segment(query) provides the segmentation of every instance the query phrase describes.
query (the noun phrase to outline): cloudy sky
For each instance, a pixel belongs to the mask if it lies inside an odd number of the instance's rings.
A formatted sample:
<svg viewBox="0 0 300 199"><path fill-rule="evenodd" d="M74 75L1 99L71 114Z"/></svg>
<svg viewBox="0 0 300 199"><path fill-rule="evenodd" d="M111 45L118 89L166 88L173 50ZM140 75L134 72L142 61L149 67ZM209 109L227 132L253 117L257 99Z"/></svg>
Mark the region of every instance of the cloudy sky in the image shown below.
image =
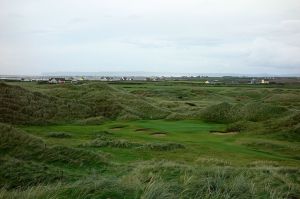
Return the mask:
<svg viewBox="0 0 300 199"><path fill-rule="evenodd" d="M276 74L300 74L300 0L166 0L38 0L0 0L0 74L40 74L44 72L69 71L84 71L88 72L111 71L137 71L183 73L236 73L259 74L263 73Z"/></svg>

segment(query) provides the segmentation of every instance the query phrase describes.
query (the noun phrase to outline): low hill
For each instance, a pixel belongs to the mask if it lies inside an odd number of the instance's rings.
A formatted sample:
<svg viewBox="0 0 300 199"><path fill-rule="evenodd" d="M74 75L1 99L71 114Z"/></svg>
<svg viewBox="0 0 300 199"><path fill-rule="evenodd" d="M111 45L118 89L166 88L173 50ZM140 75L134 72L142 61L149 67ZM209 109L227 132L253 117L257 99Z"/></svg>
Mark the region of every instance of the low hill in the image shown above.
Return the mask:
<svg viewBox="0 0 300 199"><path fill-rule="evenodd" d="M59 105L61 105L56 98L43 95L37 92L31 92L21 87L17 86L11 86L0 82L0 122L9 123L25 123L29 122L36 123L40 121L44 121L43 122L51 120L57 114Z"/></svg>
<svg viewBox="0 0 300 199"><path fill-rule="evenodd" d="M70 85L63 87L50 87L46 91L42 92L28 90L18 86L9 85L2 83L0 85L0 122L16 124L40 124L49 123L72 122L76 120L98 117L101 116L105 118L114 119L120 118L123 119L137 119L142 118L157 119L165 117L169 112L154 105L151 101L137 97L131 94L118 90L107 85L101 84L78 85L76 86Z"/></svg>
<svg viewBox="0 0 300 199"><path fill-rule="evenodd" d="M69 168L75 169L79 167L95 167L100 168L107 163L104 155L94 153L80 149L58 146L47 146L45 142L39 138L29 135L25 132L8 125L2 124L0 122L0 187L5 186L9 188L15 188L20 186L24 187L42 183L48 183L60 180L70 180L78 178L78 175L71 172L63 166L67 164Z"/></svg>

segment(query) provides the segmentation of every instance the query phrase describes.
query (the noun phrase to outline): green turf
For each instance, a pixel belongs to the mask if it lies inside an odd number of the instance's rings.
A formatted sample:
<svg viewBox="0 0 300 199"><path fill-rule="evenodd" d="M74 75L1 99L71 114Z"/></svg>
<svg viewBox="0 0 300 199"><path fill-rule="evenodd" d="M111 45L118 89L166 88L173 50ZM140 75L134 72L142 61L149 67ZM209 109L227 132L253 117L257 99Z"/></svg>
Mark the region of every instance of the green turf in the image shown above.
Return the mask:
<svg viewBox="0 0 300 199"><path fill-rule="evenodd" d="M127 161L138 161L148 159L162 159L182 161L190 163L194 163L197 158L206 157L227 160L238 166L250 164L253 161L258 161L262 160L271 161L275 161L282 165L298 165L300 161L293 156L300 151L298 144L284 141L265 139L265 140L247 133L241 134L218 134L210 133L211 130L222 131L227 127L223 124L207 123L199 121L188 120L184 121L145 120L121 122L107 122L102 125L85 126L77 125L68 125L38 126L21 127L31 134L41 137L46 140L47 143L51 144L77 147L94 139L98 132L105 131L110 132L113 139L125 139L139 143L172 142L181 143L187 147L184 149L179 149L173 152L156 152L144 150L128 149L122 149L110 147L95 149L91 148L91 150L102 150L112 154L114 160L118 162ZM64 132L70 134L71 138L54 138L47 136L53 132ZM256 141L257 138L263 143L275 143L275 149L270 148L268 145L262 145L254 146L250 144ZM276 150L276 146L284 146L283 150ZM289 148L293 148L293 154L289 153Z"/></svg>
<svg viewBox="0 0 300 199"><path fill-rule="evenodd" d="M156 198L300 198L300 91L298 86L288 85L208 85L195 81L163 81L161 82L85 82L81 84L49 85L45 84L13 82L0 84L0 198Z"/></svg>

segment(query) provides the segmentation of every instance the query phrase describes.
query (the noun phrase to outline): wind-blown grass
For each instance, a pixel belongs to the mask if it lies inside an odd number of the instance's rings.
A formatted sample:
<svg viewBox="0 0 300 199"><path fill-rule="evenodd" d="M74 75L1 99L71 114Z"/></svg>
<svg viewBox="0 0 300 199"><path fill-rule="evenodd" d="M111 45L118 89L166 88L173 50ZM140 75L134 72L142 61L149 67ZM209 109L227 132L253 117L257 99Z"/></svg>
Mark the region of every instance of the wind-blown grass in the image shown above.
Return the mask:
<svg viewBox="0 0 300 199"><path fill-rule="evenodd" d="M16 125L0 124L0 198L145 198L212 198L284 198L289 199L300 198L299 143L299 118L300 103L296 100L300 97L299 88L284 87L278 88L259 86L232 87L203 85L196 82L167 82L109 83L86 82L79 85L40 85L33 83L10 83L16 85L0 84L0 122ZM216 134L208 132L240 132Z"/></svg>

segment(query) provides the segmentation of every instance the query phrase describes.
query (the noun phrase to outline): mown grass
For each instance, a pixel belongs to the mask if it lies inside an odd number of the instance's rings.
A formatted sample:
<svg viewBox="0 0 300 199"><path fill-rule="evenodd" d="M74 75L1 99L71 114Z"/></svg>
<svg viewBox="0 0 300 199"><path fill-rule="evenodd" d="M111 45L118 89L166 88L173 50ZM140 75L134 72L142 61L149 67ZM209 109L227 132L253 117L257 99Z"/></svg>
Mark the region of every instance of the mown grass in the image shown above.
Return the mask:
<svg viewBox="0 0 300 199"><path fill-rule="evenodd" d="M142 157L148 151L135 149L150 144L160 144L177 143L186 147L184 149L178 150L173 153L169 153L150 151L147 156L148 157L191 162L194 162L195 157L227 158L237 165L244 165L254 161L262 160L277 161L281 164L296 165L298 163L293 152L289 154L288 150L282 151L278 153L273 149L254 148L243 143L255 142L258 138L261 142L270 143L276 143L282 145L294 147L296 153L299 149L296 142L295 144L269 137L265 139L260 135L253 134L244 132L236 134L228 134L221 135L210 133L211 130L223 131L227 129L225 124L206 123L197 121L175 121L153 120L139 120L139 121L117 122L107 122L101 125L84 126L76 125L56 125L44 127L42 126L25 126L21 128L34 135L39 136L45 139L47 143L72 147L76 147L81 145L100 146L93 149L97 151L101 150L112 154L112 159L123 161L127 159L128 154L128 161L138 161L140 156ZM71 138L58 140L47 136L49 132L54 132L56 131L67 132L73 136ZM126 150L121 149L126 147ZM133 156L137 158L132 159Z"/></svg>

